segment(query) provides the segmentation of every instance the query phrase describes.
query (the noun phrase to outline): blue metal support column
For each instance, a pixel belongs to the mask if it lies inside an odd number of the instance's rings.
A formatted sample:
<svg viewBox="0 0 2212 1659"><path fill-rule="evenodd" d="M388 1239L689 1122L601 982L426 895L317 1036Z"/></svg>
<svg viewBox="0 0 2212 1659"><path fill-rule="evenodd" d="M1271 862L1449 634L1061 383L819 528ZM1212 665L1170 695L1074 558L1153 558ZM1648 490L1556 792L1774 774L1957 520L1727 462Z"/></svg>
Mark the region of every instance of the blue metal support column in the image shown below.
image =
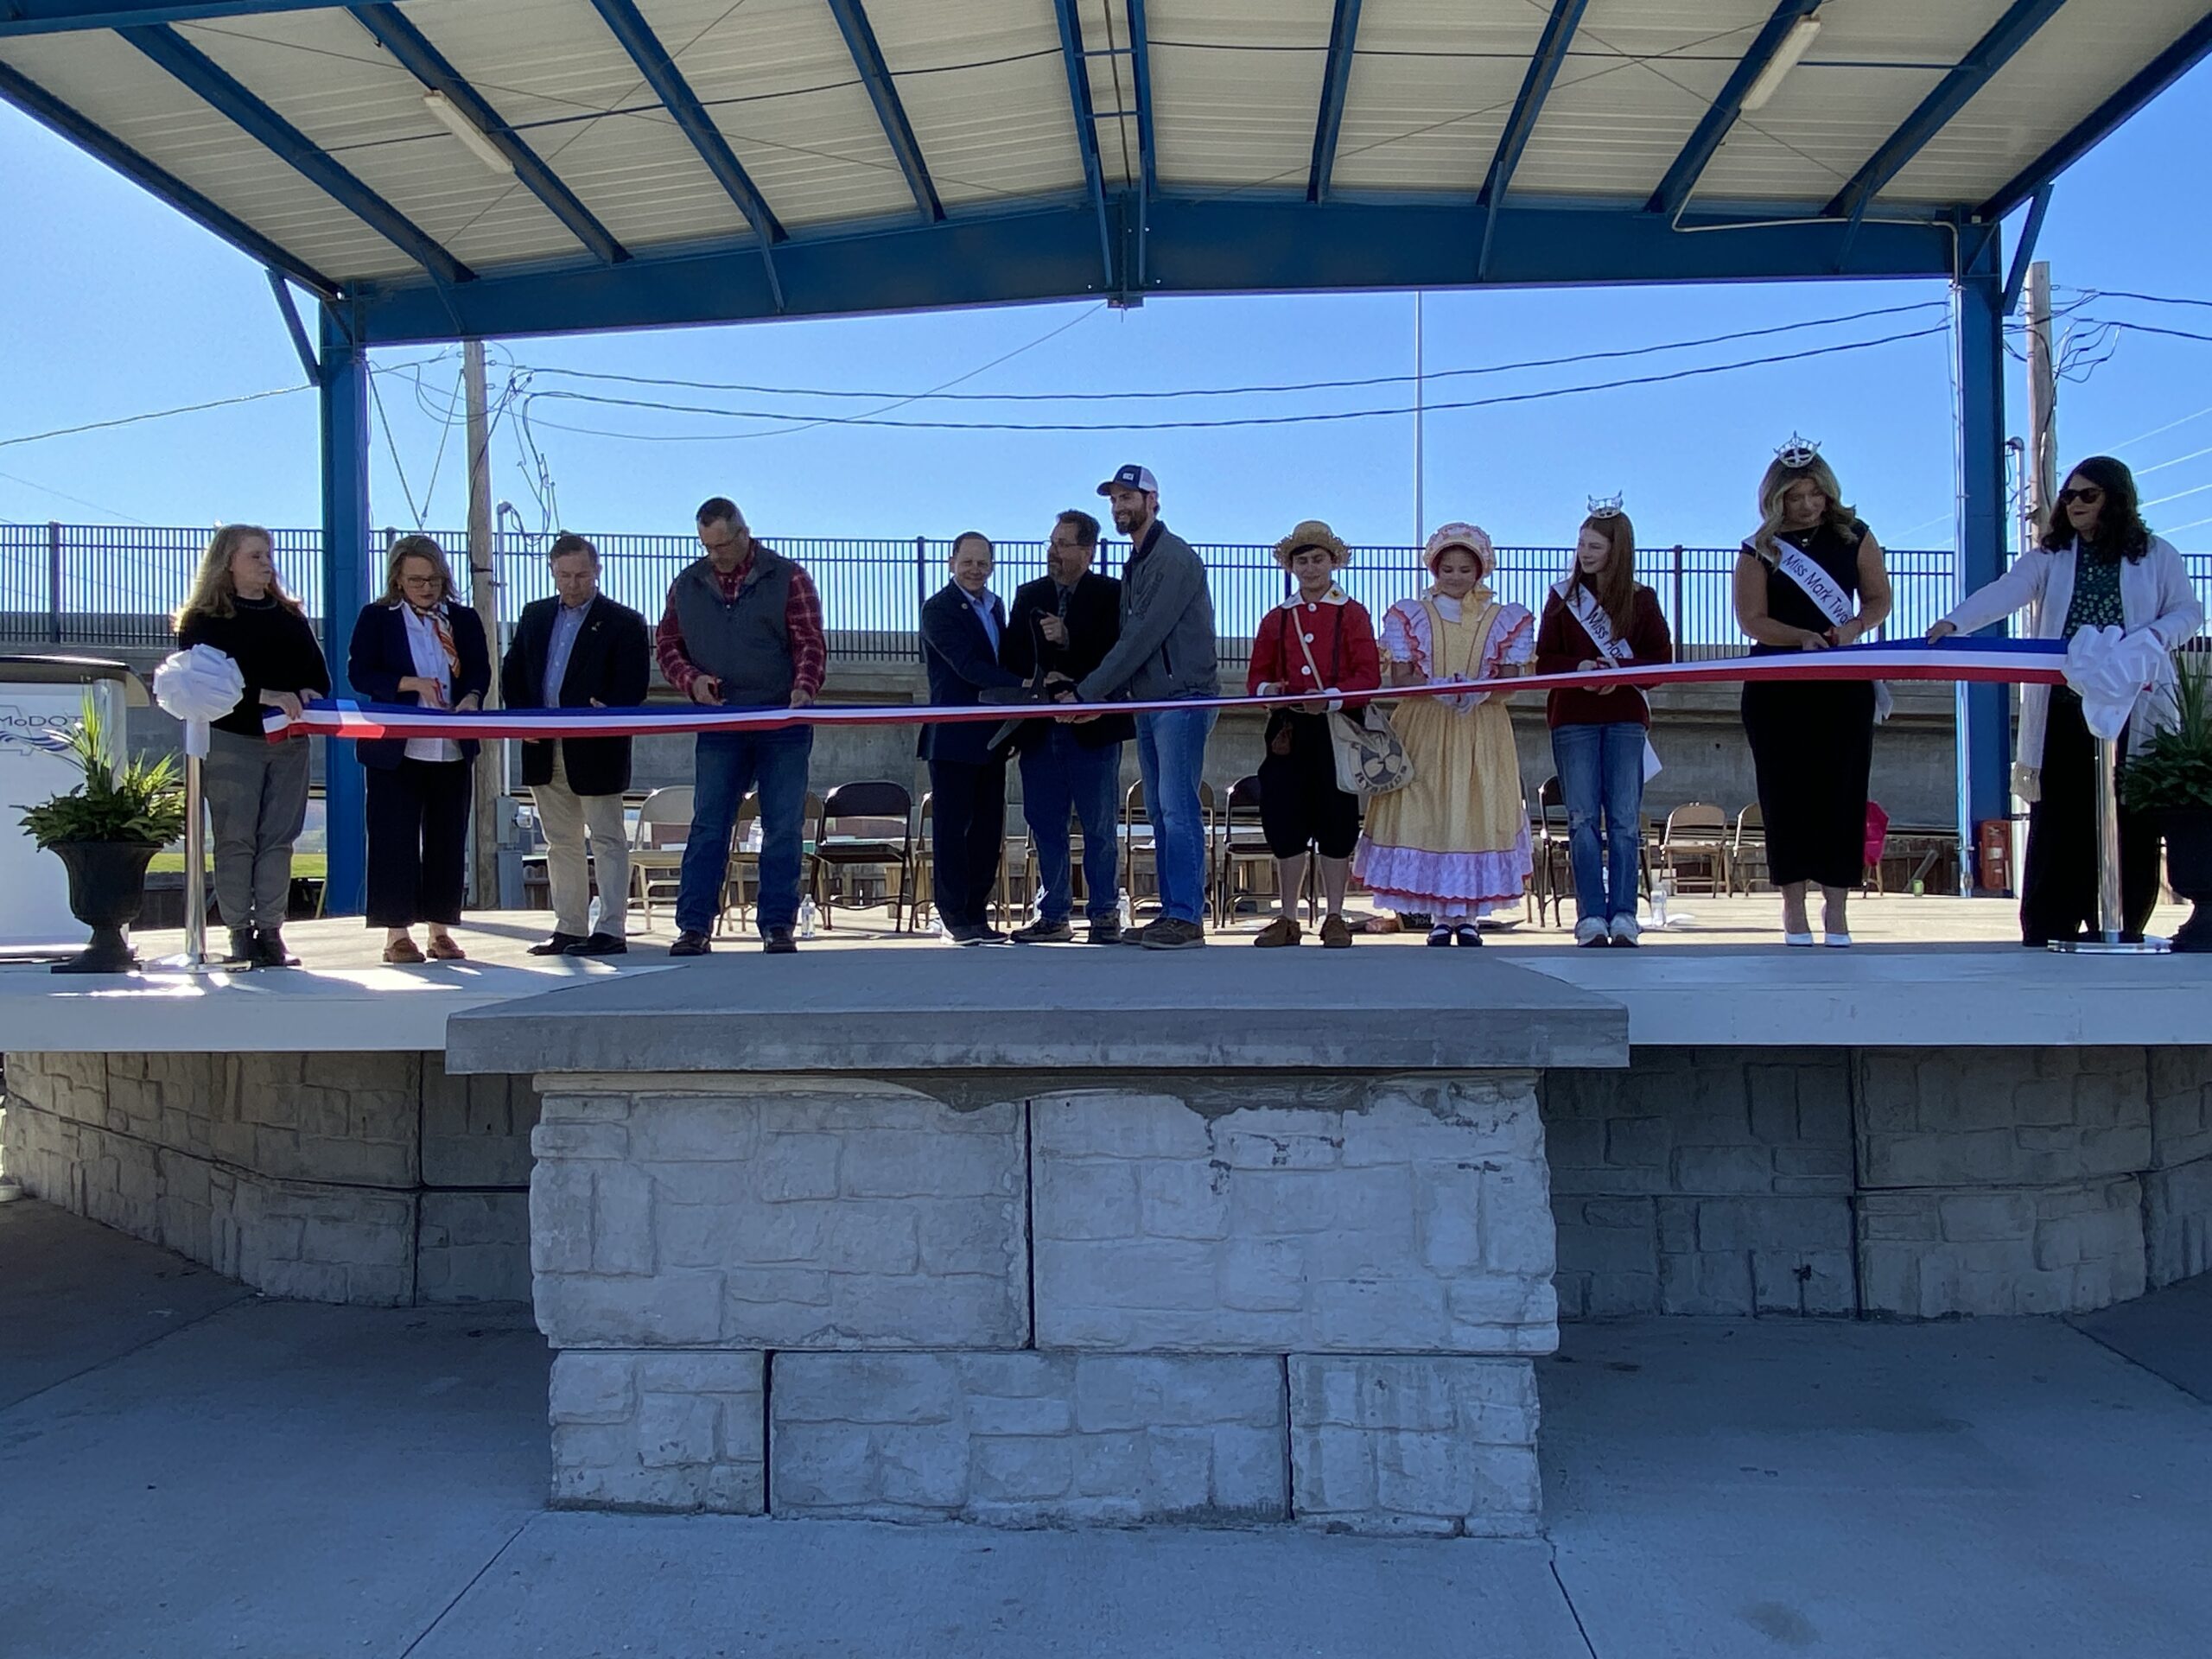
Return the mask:
<svg viewBox="0 0 2212 1659"><path fill-rule="evenodd" d="M862 84L875 110L890 149L904 175L923 218L932 222L944 221L945 213L867 13L862 0L827 0Z"/></svg>
<svg viewBox="0 0 2212 1659"><path fill-rule="evenodd" d="M2003 312L2009 317L2017 308L2047 214L2054 189L2053 184L2047 181L2035 192L2024 227L2020 233L2003 290Z"/></svg>
<svg viewBox="0 0 2212 1659"><path fill-rule="evenodd" d="M1306 200L1319 204L1327 196L1338 144L1354 57L1362 0L1336 0L1306 191Z"/></svg>
<svg viewBox="0 0 2212 1659"><path fill-rule="evenodd" d="M1074 0L1053 0L1069 92L1071 110L1079 153L1083 161L1086 188L1096 222L1102 256L1101 292L1116 294L1122 286L1117 281L1114 238L1109 226L1096 128L1096 118L1089 79L1082 25Z"/></svg>
<svg viewBox="0 0 2212 1659"><path fill-rule="evenodd" d="M1125 0L1129 27L1132 86L1134 91L1140 152L1140 181L1135 203L1135 281L1140 293L1147 287L1147 237L1152 203L1158 196L1152 96L1150 79L1148 26L1145 0Z"/></svg>
<svg viewBox="0 0 2212 1659"><path fill-rule="evenodd" d="M1999 238L1993 234L1955 281L1955 330L1961 435L1959 541L1961 594L1972 591L2000 575L2005 567L2010 516L2006 491L2003 283ZM2009 815L2012 741L2009 689L2001 685L1975 684L1965 688L1966 727L1962 735L1967 785L1963 826L1970 835L1975 823Z"/></svg>
<svg viewBox="0 0 2212 1659"><path fill-rule="evenodd" d="M1487 275L1493 235L1514 173L1533 133L1589 0L1553 0L1551 11L1525 75L1514 107L1509 116L1478 200L1484 211L1481 241L1476 265L1478 281Z"/></svg>
<svg viewBox="0 0 2212 1659"><path fill-rule="evenodd" d="M321 311L321 450L322 498L322 550L323 646L337 696L351 695L346 663L356 613L368 598L371 537L368 481L369 436L369 357L327 306ZM324 912L334 915L362 914L365 895L365 779L353 743L327 739L325 777L327 869Z"/></svg>

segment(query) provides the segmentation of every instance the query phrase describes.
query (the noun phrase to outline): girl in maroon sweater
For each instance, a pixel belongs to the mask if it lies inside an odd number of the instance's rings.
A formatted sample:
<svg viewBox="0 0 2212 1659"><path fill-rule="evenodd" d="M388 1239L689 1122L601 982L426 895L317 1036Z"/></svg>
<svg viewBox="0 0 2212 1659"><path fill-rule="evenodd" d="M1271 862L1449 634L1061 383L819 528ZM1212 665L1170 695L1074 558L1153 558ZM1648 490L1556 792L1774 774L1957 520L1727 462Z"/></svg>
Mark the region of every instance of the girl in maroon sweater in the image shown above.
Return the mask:
<svg viewBox="0 0 2212 1659"><path fill-rule="evenodd" d="M1552 691L1547 709L1555 764L1568 816L1570 858L1576 892L1578 944L1637 944L1637 899L1642 830L1641 806L1650 712L1645 694L1630 686L1609 686ZM1535 651L1533 672L1541 675L1673 661L1672 639L1654 591L1635 581L1633 527L1617 501L1596 503L1580 531L1573 568L1546 599Z"/></svg>
<svg viewBox="0 0 2212 1659"><path fill-rule="evenodd" d="M1247 687L1253 696L1315 691L1314 701L1272 711L1267 728L1267 753L1259 769L1263 833L1278 865L1281 912L1254 940L1261 947L1295 945L1303 935L1295 916L1309 850L1317 855L1327 912L1319 932L1324 947L1344 948L1353 942L1343 907L1360 824L1358 798L1338 788L1327 714L1333 709L1360 710L1364 701L1341 695L1380 689L1380 658L1370 613L1335 585L1334 573L1349 557L1349 550L1324 522L1306 521L1276 545L1275 558L1297 583L1296 591L1264 617L1254 643Z"/></svg>

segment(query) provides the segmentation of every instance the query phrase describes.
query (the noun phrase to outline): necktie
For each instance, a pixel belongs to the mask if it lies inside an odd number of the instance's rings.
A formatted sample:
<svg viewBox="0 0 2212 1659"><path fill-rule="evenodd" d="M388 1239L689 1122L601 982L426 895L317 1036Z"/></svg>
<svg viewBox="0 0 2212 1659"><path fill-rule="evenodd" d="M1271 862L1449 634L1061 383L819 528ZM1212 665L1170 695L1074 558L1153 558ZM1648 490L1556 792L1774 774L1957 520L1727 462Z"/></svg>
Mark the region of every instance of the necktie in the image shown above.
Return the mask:
<svg viewBox="0 0 2212 1659"><path fill-rule="evenodd" d="M432 626L445 658L449 676L457 676L460 667L456 645L443 608L435 607L427 611L417 609L416 613Z"/></svg>

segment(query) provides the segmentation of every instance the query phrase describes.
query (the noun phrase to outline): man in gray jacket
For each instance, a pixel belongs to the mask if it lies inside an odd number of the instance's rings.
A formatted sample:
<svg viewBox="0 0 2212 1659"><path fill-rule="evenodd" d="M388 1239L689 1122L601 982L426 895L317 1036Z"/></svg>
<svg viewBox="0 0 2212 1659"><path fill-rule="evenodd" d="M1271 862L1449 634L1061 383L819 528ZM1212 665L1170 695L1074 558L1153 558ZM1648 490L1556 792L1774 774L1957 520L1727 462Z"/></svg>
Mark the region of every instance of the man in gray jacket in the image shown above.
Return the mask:
<svg viewBox="0 0 2212 1659"><path fill-rule="evenodd" d="M1190 546L1160 521L1156 480L1147 468L1128 464L1097 488L1109 503L1116 528L1132 543L1122 576L1119 639L1098 666L1073 688L1073 698L1084 702L1213 698L1219 696L1213 609L1204 567ZM1199 791L1204 759L1217 710L1205 707L1135 716L1141 775L1154 840L1162 915L1131 940L1152 950L1202 946L1207 844Z"/></svg>

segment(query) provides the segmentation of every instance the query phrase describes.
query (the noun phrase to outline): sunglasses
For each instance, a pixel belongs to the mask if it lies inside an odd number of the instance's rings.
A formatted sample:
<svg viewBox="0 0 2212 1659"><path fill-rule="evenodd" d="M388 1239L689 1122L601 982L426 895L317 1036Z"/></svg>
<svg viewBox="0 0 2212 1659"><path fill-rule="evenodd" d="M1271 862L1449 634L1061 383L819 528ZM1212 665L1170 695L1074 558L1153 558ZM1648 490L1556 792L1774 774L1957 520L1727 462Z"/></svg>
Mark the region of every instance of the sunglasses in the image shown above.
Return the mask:
<svg viewBox="0 0 2212 1659"><path fill-rule="evenodd" d="M2094 506L2101 505L2105 498L2105 490L2096 486L2063 489L2056 499L2062 507L2075 500L2086 505Z"/></svg>

